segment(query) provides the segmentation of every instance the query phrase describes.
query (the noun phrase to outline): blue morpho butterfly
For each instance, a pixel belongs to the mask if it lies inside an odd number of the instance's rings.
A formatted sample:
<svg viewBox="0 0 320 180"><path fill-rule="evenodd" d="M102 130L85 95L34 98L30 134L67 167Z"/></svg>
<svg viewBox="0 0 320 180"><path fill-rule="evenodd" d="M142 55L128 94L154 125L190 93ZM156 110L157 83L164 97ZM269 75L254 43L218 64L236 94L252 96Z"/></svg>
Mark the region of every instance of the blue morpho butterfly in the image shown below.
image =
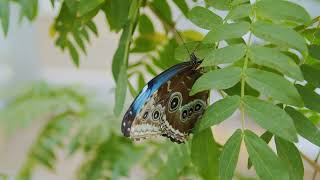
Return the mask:
<svg viewBox="0 0 320 180"><path fill-rule="evenodd" d="M192 130L195 124L204 112L207 106L209 91L200 92L192 96L188 95L194 83L202 74L202 68L198 67L203 62L192 53L189 53L190 60L173 66L160 74L148 82L135 99L125 114L122 122L121 129L124 136L129 137L135 140L139 140L161 135L169 138L174 142L180 143L185 142L189 134Z"/></svg>

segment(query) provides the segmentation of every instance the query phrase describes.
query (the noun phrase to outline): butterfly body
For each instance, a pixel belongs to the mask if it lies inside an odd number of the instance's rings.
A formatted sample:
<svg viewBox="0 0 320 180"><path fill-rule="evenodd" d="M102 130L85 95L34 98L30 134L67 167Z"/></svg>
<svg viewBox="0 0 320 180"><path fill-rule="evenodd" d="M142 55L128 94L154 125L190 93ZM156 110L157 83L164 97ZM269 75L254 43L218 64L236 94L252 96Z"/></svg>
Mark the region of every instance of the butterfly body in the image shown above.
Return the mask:
<svg viewBox="0 0 320 180"><path fill-rule="evenodd" d="M161 135L169 138L173 141L179 143L184 142L197 121L203 113L207 105L207 101L209 93L208 91L201 92L192 96L188 96L194 82L202 75L202 69L199 67L200 63L195 56L191 56L191 61L180 63L166 70L147 83L147 84L132 103L125 115L122 122L122 131L125 136L135 139L143 139Z"/></svg>

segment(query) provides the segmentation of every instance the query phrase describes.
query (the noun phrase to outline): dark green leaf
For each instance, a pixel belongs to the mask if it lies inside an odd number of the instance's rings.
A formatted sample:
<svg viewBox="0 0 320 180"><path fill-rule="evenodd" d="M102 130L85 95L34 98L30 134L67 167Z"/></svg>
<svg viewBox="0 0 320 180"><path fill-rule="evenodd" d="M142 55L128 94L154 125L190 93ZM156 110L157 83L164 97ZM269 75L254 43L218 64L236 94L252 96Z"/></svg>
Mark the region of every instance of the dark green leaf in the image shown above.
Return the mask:
<svg viewBox="0 0 320 180"><path fill-rule="evenodd" d="M157 62L158 64L156 65L162 69L166 69L180 62L174 58L175 52L176 46L177 48L177 43L174 39L170 39L163 47L159 52L159 60Z"/></svg>
<svg viewBox="0 0 320 180"><path fill-rule="evenodd" d="M111 1L106 1L106 2L103 6L103 10L105 14L110 27L110 30L119 31L126 23L128 19L130 3L130 0L113 0Z"/></svg>
<svg viewBox="0 0 320 180"><path fill-rule="evenodd" d="M222 90L230 96L235 95L239 95L240 97L241 93L241 84L240 82L238 83L234 86L228 89ZM261 94L259 92L254 89L246 83L245 87L245 91L244 91L246 95L255 96L253 97L257 97Z"/></svg>
<svg viewBox="0 0 320 180"><path fill-rule="evenodd" d="M87 24L88 28L97 36L98 36L98 31L96 26L94 22L93 21L89 21Z"/></svg>
<svg viewBox="0 0 320 180"><path fill-rule="evenodd" d="M222 48L213 50L209 52L204 60L201 65L202 66L215 66L219 64L223 64L232 63L241 59L246 53L246 49L247 49L246 45L242 44L238 44L236 45L232 45Z"/></svg>
<svg viewBox="0 0 320 180"><path fill-rule="evenodd" d="M263 19L268 19L276 23L290 23L301 24L305 24L311 21L311 18L307 11L301 6L292 2L287 1L283 0L262 0L258 2L257 2L255 6L256 8L256 14L258 18Z"/></svg>
<svg viewBox="0 0 320 180"><path fill-rule="evenodd" d="M266 66L274 69L288 76L301 81L303 80L303 76L299 68L295 63L290 57L285 55L279 51L275 49L259 46L251 46L249 49L249 56L252 61L256 64Z"/></svg>
<svg viewBox="0 0 320 180"><path fill-rule="evenodd" d="M0 0L0 19L3 31L5 36L7 35L9 26L9 15L10 13L9 0Z"/></svg>
<svg viewBox="0 0 320 180"><path fill-rule="evenodd" d="M303 137L308 140L312 143L320 147L320 130L307 118L301 113L298 111L290 107L286 107L285 109L286 111L291 117L294 121L297 132Z"/></svg>
<svg viewBox="0 0 320 180"><path fill-rule="evenodd" d="M138 91L141 91L146 84L144 77L142 73L139 73L138 78Z"/></svg>
<svg viewBox="0 0 320 180"><path fill-rule="evenodd" d="M226 17L226 19L236 20L241 19L247 17L249 17L252 11L252 9L251 4L242 4L244 5L240 5L233 8L231 10Z"/></svg>
<svg viewBox="0 0 320 180"><path fill-rule="evenodd" d="M212 130L209 128L197 134L193 137L192 141L191 150L191 156L193 164L196 166L201 176L205 179L213 179L211 180L219 179L218 168L219 170L219 161L218 159L219 155L219 151L217 147L217 145L213 137Z"/></svg>
<svg viewBox="0 0 320 180"><path fill-rule="evenodd" d="M76 42L80 48L85 54L86 52L85 46L83 41L79 35L78 33L73 33L73 37Z"/></svg>
<svg viewBox="0 0 320 180"><path fill-rule="evenodd" d="M273 134L268 131L267 131L261 135L260 138L268 144L271 140L273 136ZM247 166L249 170L252 166L252 160L251 162L250 158L248 158L248 161Z"/></svg>
<svg viewBox="0 0 320 180"><path fill-rule="evenodd" d="M232 7L246 3L250 3L250 0L233 0L231 3L231 5Z"/></svg>
<svg viewBox="0 0 320 180"><path fill-rule="evenodd" d="M200 121L198 121L198 123L196 127L196 131L199 132L212 126L220 123L232 115L239 106L240 102L240 97L236 95L237 96L229 96L214 103L208 107Z"/></svg>
<svg viewBox="0 0 320 180"><path fill-rule="evenodd" d="M139 33L142 35L153 34L155 32L154 29L153 23L151 21L147 15L143 14L142 14L139 19Z"/></svg>
<svg viewBox="0 0 320 180"><path fill-rule="evenodd" d="M192 95L205 90L214 89L226 89L231 87L235 85L240 80L241 76L241 69L237 67L228 67L230 68L225 68L216 70L206 73L199 78L194 84L190 93Z"/></svg>
<svg viewBox="0 0 320 180"><path fill-rule="evenodd" d="M319 113L320 113L320 95L315 92L314 90L309 88L305 86L300 85L296 85L296 87L298 91L304 102L305 106L306 107Z"/></svg>
<svg viewBox="0 0 320 180"><path fill-rule="evenodd" d="M258 69L252 68L248 68L245 73L246 75L246 82L252 87L257 90L262 94L273 98L282 102L286 104L289 104L297 106L302 106L303 102L298 92L292 83L287 80L283 77L271 72L263 71Z"/></svg>
<svg viewBox="0 0 320 180"><path fill-rule="evenodd" d="M170 7L167 2L167 0L153 0L150 5L152 10L156 13L156 14L165 24L170 26L173 25L172 15Z"/></svg>
<svg viewBox="0 0 320 180"><path fill-rule="evenodd" d="M246 113L262 127L274 134L284 138L285 139L291 142L296 142L298 141L297 136L297 134L293 121L289 115L282 109L268 102L266 102L257 98L249 96L245 96L243 99L243 103L245 110Z"/></svg>
<svg viewBox="0 0 320 180"><path fill-rule="evenodd" d="M275 154L272 150L265 142L252 132L248 130L244 130L244 140L251 160L259 177L263 180L289 180L289 176L288 172L286 168L282 162Z"/></svg>
<svg viewBox="0 0 320 180"><path fill-rule="evenodd" d="M207 9L203 7L197 6L193 8L192 8L188 14L188 16L189 20L198 26L204 29L210 30L215 28L217 26L222 24L222 18L214 13L208 9Z"/></svg>
<svg viewBox="0 0 320 180"><path fill-rule="evenodd" d="M214 43L223 40L238 38L242 37L244 35L249 31L250 25L249 23L245 22L238 22L240 23L224 24L216 27L208 33L205 37L203 41L206 43Z"/></svg>
<svg viewBox="0 0 320 180"><path fill-rule="evenodd" d="M145 67L148 72L149 73L153 76L157 76L158 74L154 69L153 67L148 64L145 64Z"/></svg>
<svg viewBox="0 0 320 180"><path fill-rule="evenodd" d="M206 4L209 6L211 6L217 9L224 10L230 9L232 0L205 0Z"/></svg>
<svg viewBox="0 0 320 180"><path fill-rule="evenodd" d="M293 48L300 51L303 55L306 55L308 51L305 39L299 34L293 30L284 26L257 21L252 26L252 33L258 37L275 44L281 46Z"/></svg>
<svg viewBox="0 0 320 180"><path fill-rule="evenodd" d="M70 55L72 58L74 65L77 65L75 66L79 67L79 55L77 51L74 46L73 46L71 42L67 42L69 43L67 44Z"/></svg>
<svg viewBox="0 0 320 180"><path fill-rule="evenodd" d="M127 80L128 82L127 73L127 69L126 65L122 65L120 69L120 71L118 77L116 81L115 98L114 114L117 116L119 116L122 111L125 100L127 88Z"/></svg>
<svg viewBox="0 0 320 180"><path fill-rule="evenodd" d="M275 141L277 152L278 157L281 159L286 166L288 170L290 178L290 180L303 180L304 172L304 168L302 160L299 151L294 144L285 140L281 138L276 136L275 139Z"/></svg>
<svg viewBox="0 0 320 180"><path fill-rule="evenodd" d="M173 0L173 1L181 11L184 15L184 16L188 16L187 15L189 11L189 8L185 0Z"/></svg>
<svg viewBox="0 0 320 180"><path fill-rule="evenodd" d="M320 88L320 69L314 68L313 66L304 64L301 67L301 69L303 73L303 75L306 81L316 87Z"/></svg>
<svg viewBox="0 0 320 180"><path fill-rule="evenodd" d="M79 15L82 16L98 7L100 5L104 2L106 1L103 0L80 0L79 7L78 6L79 10Z"/></svg>
<svg viewBox="0 0 320 180"><path fill-rule="evenodd" d="M313 44L308 46L309 51L309 55L314 58L318 60L320 60L320 45L317 45Z"/></svg>
<svg viewBox="0 0 320 180"><path fill-rule="evenodd" d="M228 140L225 144L223 148L222 152L220 156L219 162L219 169L220 179L223 180L231 180L233 176L235 170L239 155L241 143L242 141L242 133L240 129L239 129L234 132L234 133Z"/></svg>

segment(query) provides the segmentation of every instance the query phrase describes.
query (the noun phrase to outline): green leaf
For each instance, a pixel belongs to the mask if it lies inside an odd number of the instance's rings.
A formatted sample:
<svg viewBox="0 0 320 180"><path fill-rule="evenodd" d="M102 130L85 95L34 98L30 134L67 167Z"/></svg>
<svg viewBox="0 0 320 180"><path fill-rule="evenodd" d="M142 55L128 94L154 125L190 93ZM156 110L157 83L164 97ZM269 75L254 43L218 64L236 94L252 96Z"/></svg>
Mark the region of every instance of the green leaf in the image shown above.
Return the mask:
<svg viewBox="0 0 320 180"><path fill-rule="evenodd" d="M222 90L230 96L234 95L238 95L241 96L241 84L240 82L238 83L234 86L228 89ZM255 96L253 97L257 97L261 94L259 92L254 89L246 83L245 86L245 87L244 91L246 95Z"/></svg>
<svg viewBox="0 0 320 180"><path fill-rule="evenodd" d="M298 141L297 136L297 134L293 121L289 115L282 109L270 103L251 96L245 96L242 101L245 109L245 112L262 127L274 134L279 136L291 142L296 142Z"/></svg>
<svg viewBox="0 0 320 180"><path fill-rule="evenodd" d="M302 106L303 102L298 92L292 83L287 80L283 77L271 72L264 71L253 68L248 68L245 73L246 75L246 82L252 87L257 90L262 94L273 98L282 102L286 104L289 104L297 106Z"/></svg>
<svg viewBox="0 0 320 180"><path fill-rule="evenodd" d="M223 148L222 152L220 156L219 162L219 169L220 179L223 180L231 180L233 176L235 170L239 155L241 143L242 141L242 133L240 129L239 129L234 132L234 133L228 140L225 144Z"/></svg>
<svg viewBox="0 0 320 180"><path fill-rule="evenodd" d="M219 155L219 151L216 143L213 137L212 130L209 128L197 134L193 137L191 147L191 154L192 162L196 167L200 174L204 179L214 179L218 180L219 178L218 170L219 168L219 161L218 159Z"/></svg>
<svg viewBox="0 0 320 180"><path fill-rule="evenodd" d="M214 50L214 44L206 44L199 42L195 41L193 42L188 42L179 46L175 49L175 59L179 60L180 61L189 61L190 59L190 52L194 52L195 55L200 59L204 59L210 51Z"/></svg>
<svg viewBox="0 0 320 180"><path fill-rule="evenodd" d="M291 117L294 121L297 132L303 137L312 143L320 147L320 130L307 118L301 113L293 108L291 107L286 107L285 109L286 111Z"/></svg>
<svg viewBox="0 0 320 180"><path fill-rule="evenodd" d="M263 180L289 180L289 175L287 170L282 162L275 154L272 150L265 142L252 132L248 130L244 130L244 139L247 150L257 173L259 177Z"/></svg>
<svg viewBox="0 0 320 180"><path fill-rule="evenodd" d="M97 36L98 36L98 31L96 26L94 22L92 21L90 21L87 23L87 27Z"/></svg>
<svg viewBox="0 0 320 180"><path fill-rule="evenodd" d="M189 13L189 8L185 0L173 0L173 1L181 11L184 15L185 16L187 17L188 11Z"/></svg>
<svg viewBox="0 0 320 180"><path fill-rule="evenodd" d="M262 0L257 2L255 6L256 8L256 14L259 19L267 19L272 21L276 23L290 23L301 24L305 24L311 21L311 18L307 11L301 6L292 2L281 0Z"/></svg>
<svg viewBox="0 0 320 180"><path fill-rule="evenodd" d="M222 24L222 18L214 13L208 9L203 7L197 6L193 8L192 8L188 14L188 19L196 25L204 29L210 30L215 28L217 26Z"/></svg>
<svg viewBox="0 0 320 180"><path fill-rule="evenodd" d="M112 70L113 76L115 81L117 81L121 66L127 62L128 58L130 41L131 36L130 33L130 24L128 23L124 28L119 41L118 47L113 57L112 64Z"/></svg>
<svg viewBox="0 0 320 180"><path fill-rule="evenodd" d="M10 13L9 0L0 0L0 19L3 31L5 36L7 35L9 26L9 15Z"/></svg>
<svg viewBox="0 0 320 180"><path fill-rule="evenodd" d="M104 2L106 1L103 0L80 0L79 7L78 6L79 10L79 15L82 16L86 14L95 9Z"/></svg>
<svg viewBox="0 0 320 180"><path fill-rule="evenodd" d="M319 113L320 113L320 95L316 93L313 89L311 89L308 87L300 85L296 85L296 87L298 91L304 102L305 106L306 107Z"/></svg>
<svg viewBox="0 0 320 180"><path fill-rule="evenodd" d="M290 178L290 180L303 180L304 172L304 168L302 160L299 151L293 143L287 141L282 139L282 138L276 136L275 139L275 141L277 152L278 157L281 159L286 166L288 170Z"/></svg>
<svg viewBox="0 0 320 180"><path fill-rule="evenodd" d="M234 96L228 96L225 98L217 101L208 107L200 121L199 120L195 130L199 132L203 130L212 126L220 123L232 115L240 105L240 97L236 95Z"/></svg>
<svg viewBox="0 0 320 180"><path fill-rule="evenodd" d="M225 68L216 70L206 73L199 78L194 84L190 93L192 95L205 90L214 89L225 89L229 88L233 86L238 82L240 81L241 75L241 69L238 67L228 67L230 68Z"/></svg>
<svg viewBox="0 0 320 180"><path fill-rule="evenodd" d="M272 68L288 76L303 82L304 79L298 65L296 65L294 61L288 56L275 49L259 46L251 46L248 53L250 60L256 64Z"/></svg>
<svg viewBox="0 0 320 180"><path fill-rule="evenodd" d="M251 4L243 4L238 6L237 6L231 9L227 16L226 17L227 20L236 20L241 19L247 17L249 17L252 12L252 9Z"/></svg>
<svg viewBox="0 0 320 180"><path fill-rule="evenodd" d="M153 24L147 15L143 14L142 14L139 19L139 31L140 35L154 34L153 33L155 32Z"/></svg>
<svg viewBox="0 0 320 180"><path fill-rule="evenodd" d="M75 66L79 67L79 55L77 51L74 46L73 46L71 42L68 42L67 45L70 55L72 58L74 65L77 65Z"/></svg>
<svg viewBox="0 0 320 180"><path fill-rule="evenodd" d="M314 68L313 66L304 64L302 66L301 64L301 69L303 73L303 75L306 81L316 87L320 88L320 69Z"/></svg>
<svg viewBox="0 0 320 180"><path fill-rule="evenodd" d="M246 34L249 30L250 26L250 24L246 22L238 22L240 23L224 24L216 27L208 33L205 37L203 41L206 43L214 43L222 40L226 40L230 39L239 38Z"/></svg>
<svg viewBox="0 0 320 180"><path fill-rule="evenodd" d="M201 65L202 66L215 66L219 64L223 64L232 63L237 61L241 59L246 54L246 50L247 48L245 44L235 44L237 45L232 45L222 48L213 50L207 54L206 58L204 60Z"/></svg>
<svg viewBox="0 0 320 180"><path fill-rule="evenodd" d="M144 77L142 73L139 73L138 78L138 91L141 91L146 84Z"/></svg>
<svg viewBox="0 0 320 180"><path fill-rule="evenodd" d="M109 24L110 30L118 32L126 23L128 19L129 13L130 3L131 5L130 0L114 0L110 1L106 1L106 2L103 7L103 10L106 16L106 18Z"/></svg>
<svg viewBox="0 0 320 180"><path fill-rule="evenodd" d="M127 80L128 82L127 73L127 69L126 65L122 65L121 69L120 70L118 78L116 82L115 97L114 115L119 116L122 111L125 100L127 88Z"/></svg>
<svg viewBox="0 0 320 180"><path fill-rule="evenodd" d="M240 5L246 3L250 3L250 0L233 0L231 3L231 5L232 7Z"/></svg>
<svg viewBox="0 0 320 180"><path fill-rule="evenodd" d="M165 24L169 25L173 25L172 15L170 7L166 0L153 0L150 4L151 8L156 14Z"/></svg>
<svg viewBox="0 0 320 180"><path fill-rule="evenodd" d="M295 31L291 29L284 26L257 21L252 26L252 33L258 37L275 44L281 46L292 48L293 48L299 51L305 56L308 52L305 39L299 34Z"/></svg>
<svg viewBox="0 0 320 180"><path fill-rule="evenodd" d="M318 60L320 60L320 45L317 45L313 44L308 46L309 54L310 56Z"/></svg>
<svg viewBox="0 0 320 180"><path fill-rule="evenodd" d="M221 10L225 10L230 9L232 0L205 0L206 4L209 6L211 6L217 9Z"/></svg>
<svg viewBox="0 0 320 180"><path fill-rule="evenodd" d="M273 134L268 131L265 132L259 137L268 144L271 140L273 136ZM252 166L252 160L251 162L250 158L248 158L248 161L247 166L249 170Z"/></svg>
<svg viewBox="0 0 320 180"><path fill-rule="evenodd" d="M154 35L140 35L142 36L138 36L134 41L134 45L131 51L133 53L140 53L147 52L151 51L155 49L157 45L157 42L151 37Z"/></svg>
<svg viewBox="0 0 320 180"><path fill-rule="evenodd" d="M18 3L20 4L21 8L21 14L22 16L26 16L30 21L34 19L37 15L38 9L38 0L19 0Z"/></svg>

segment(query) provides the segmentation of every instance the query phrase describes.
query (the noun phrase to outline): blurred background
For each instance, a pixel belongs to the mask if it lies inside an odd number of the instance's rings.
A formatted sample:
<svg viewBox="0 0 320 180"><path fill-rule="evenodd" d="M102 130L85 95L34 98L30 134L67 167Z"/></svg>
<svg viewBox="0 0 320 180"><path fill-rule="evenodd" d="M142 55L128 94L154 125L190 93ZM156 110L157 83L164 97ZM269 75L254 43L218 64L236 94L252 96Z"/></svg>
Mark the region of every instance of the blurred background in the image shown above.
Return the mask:
<svg viewBox="0 0 320 180"><path fill-rule="evenodd" d="M55 46L54 40L50 34L50 29L58 10L52 8L49 0L39 0L39 14L34 22L30 22L25 19L21 19L19 15L20 7L15 5L11 5L10 24L8 35L4 37L2 31L0 34L0 109L6 105L14 95L27 92L35 86L40 88L71 87L77 91L94 92L96 99L99 99L105 108L105 111L111 114L114 101L114 83L111 71L111 64L113 55L117 47L119 38L119 34L110 32L103 14L99 13L94 19L99 31L99 38L92 38L89 46L87 46L87 55L80 55L81 62L78 68L74 66L68 53L62 51ZM27 123L21 127L13 128L10 126L21 126L19 125L1 125L0 130L0 173L8 174L11 178L18 173L20 169L26 161L28 155L29 149L37 139L38 135L47 122L44 117ZM33 175L33 179L62 179L73 179L76 173L76 169L83 159L83 155L79 153L71 157L66 157L66 153L58 150L57 165L54 172L50 171L45 168L38 168ZM217 141L223 143L240 124L238 120L240 114L235 112L235 115L223 124L215 128L214 133ZM315 0L294 0L305 8L313 17L320 13L320 2ZM310 159L314 159L318 152L318 148L305 140L301 139L298 146ZM250 176L254 176L254 172L246 169L247 157L246 153L243 149L237 169L246 175ZM131 170L130 179L141 179L145 178L145 173L141 170ZM198 28L182 18L178 22L178 29L193 28ZM305 161L305 169L306 179L310 179L313 173L313 169ZM43 104L34 103L35 107L20 107L22 112L34 109L39 110ZM247 125L258 132L263 133L254 123ZM212 102L220 98L217 94L213 93ZM173 11L174 19L180 16ZM7 131L7 127L14 129L11 133ZM190 0L189 4L193 7L194 3ZM63 106L59 103L54 106ZM133 98L129 97L128 103ZM146 80L152 77L145 77ZM121 121L119 117L116 121ZM39 80L43 83L38 84Z"/></svg>

